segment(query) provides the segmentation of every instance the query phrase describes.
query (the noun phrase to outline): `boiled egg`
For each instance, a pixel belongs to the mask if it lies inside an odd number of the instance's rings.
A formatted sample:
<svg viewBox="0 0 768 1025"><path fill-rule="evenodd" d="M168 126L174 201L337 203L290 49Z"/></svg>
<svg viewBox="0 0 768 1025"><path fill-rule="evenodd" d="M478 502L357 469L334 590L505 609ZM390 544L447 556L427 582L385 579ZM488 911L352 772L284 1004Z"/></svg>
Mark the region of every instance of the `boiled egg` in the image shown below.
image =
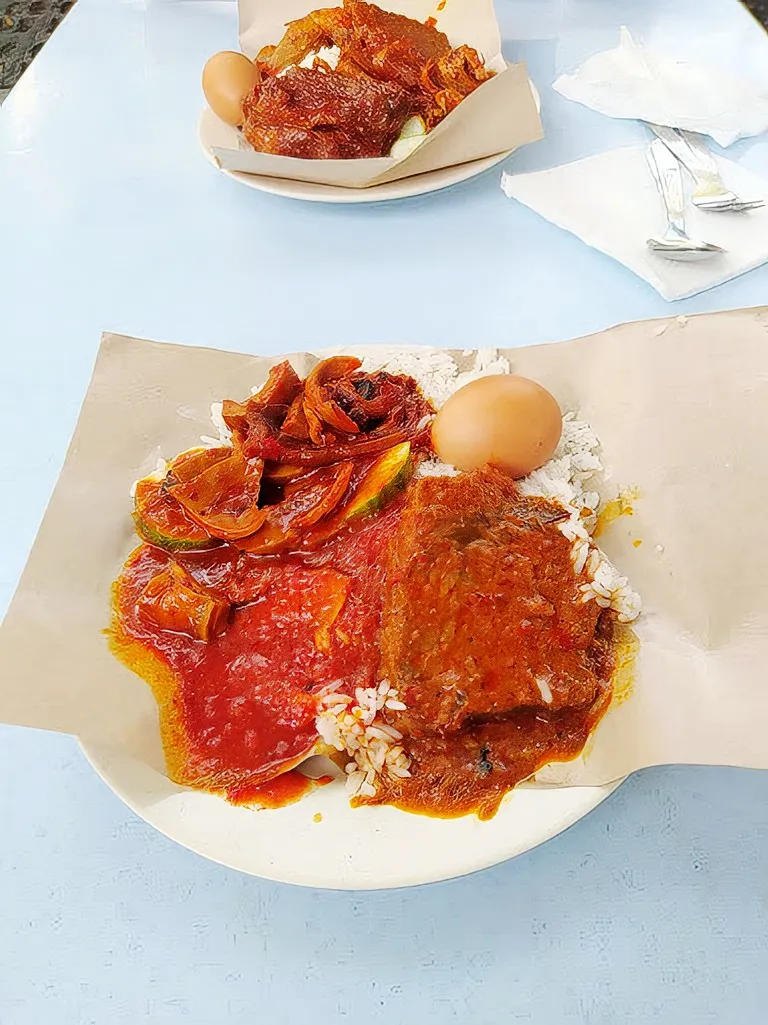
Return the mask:
<svg viewBox="0 0 768 1025"><path fill-rule="evenodd" d="M209 106L219 118L231 125L238 126L243 123L243 102L261 80L258 66L241 53L230 51L222 51L210 58L204 67L202 79L202 87Z"/></svg>
<svg viewBox="0 0 768 1025"><path fill-rule="evenodd" d="M461 470L468 471L489 464L496 466L516 478L522 477L541 466L552 457L562 434L562 414L556 399L538 383L518 375L493 375L476 380L459 389L441 408L432 424L433 445L439 458Z"/></svg>

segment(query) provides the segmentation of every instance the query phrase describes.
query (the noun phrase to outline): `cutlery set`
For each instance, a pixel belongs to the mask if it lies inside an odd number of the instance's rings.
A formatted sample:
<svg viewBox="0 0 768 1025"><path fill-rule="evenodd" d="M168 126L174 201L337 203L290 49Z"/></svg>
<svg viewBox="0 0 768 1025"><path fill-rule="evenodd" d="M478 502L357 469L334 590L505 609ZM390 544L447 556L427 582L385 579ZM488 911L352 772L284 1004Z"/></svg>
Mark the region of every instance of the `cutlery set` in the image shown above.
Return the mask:
<svg viewBox="0 0 768 1025"><path fill-rule="evenodd" d="M725 186L715 159L700 136L687 131L649 124L656 137L650 144L647 156L650 169L664 204L667 216L667 226L662 235L648 239L647 244L652 251L667 259L681 261L693 261L709 258L725 252L720 246L693 238L686 232L685 215L687 204L683 168L694 181L690 201L696 209L713 213L730 213L739 214L764 207L764 200L743 200Z"/></svg>

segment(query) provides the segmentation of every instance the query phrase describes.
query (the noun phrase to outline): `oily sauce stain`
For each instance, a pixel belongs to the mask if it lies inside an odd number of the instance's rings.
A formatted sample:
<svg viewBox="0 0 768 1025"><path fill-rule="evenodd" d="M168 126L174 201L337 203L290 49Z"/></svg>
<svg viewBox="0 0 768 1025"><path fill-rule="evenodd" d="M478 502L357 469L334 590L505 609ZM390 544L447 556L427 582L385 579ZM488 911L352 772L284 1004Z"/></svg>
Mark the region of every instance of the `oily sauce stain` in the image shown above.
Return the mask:
<svg viewBox="0 0 768 1025"><path fill-rule="evenodd" d="M594 537L598 538L614 523L622 517L634 515L634 503L639 499L639 491L633 487L622 490L617 497L605 503L599 515Z"/></svg>
<svg viewBox="0 0 768 1025"><path fill-rule="evenodd" d="M200 584L235 603L225 631L207 643L154 627L138 614L137 599L147 582L170 561L171 555L144 544L130 556L114 589L110 643L115 656L150 683L159 707L161 729L169 777L177 783L221 793L240 803L250 803L257 790L260 804L271 800L283 785L285 802L296 799L287 790L300 784L293 776L272 793L258 789L266 782L298 765L317 748L316 695L328 687L351 694L356 687L373 685L377 671L385 544L400 512L397 501L379 516L360 522L316 552L269 557L242 554L226 544L207 552L173 556Z"/></svg>
<svg viewBox="0 0 768 1025"><path fill-rule="evenodd" d="M258 786L243 785L230 787L226 792L226 798L232 804L274 809L282 807L296 802L315 790L333 781L333 776L324 776L317 779L313 779L294 769Z"/></svg>

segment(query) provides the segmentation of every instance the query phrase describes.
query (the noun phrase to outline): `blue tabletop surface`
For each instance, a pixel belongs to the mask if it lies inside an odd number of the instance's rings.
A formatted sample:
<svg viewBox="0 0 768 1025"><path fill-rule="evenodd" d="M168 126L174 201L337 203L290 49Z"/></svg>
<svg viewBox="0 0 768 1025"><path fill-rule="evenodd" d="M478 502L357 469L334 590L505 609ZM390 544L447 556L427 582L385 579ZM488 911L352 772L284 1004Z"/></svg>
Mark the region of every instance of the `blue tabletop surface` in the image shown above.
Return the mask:
<svg viewBox="0 0 768 1025"><path fill-rule="evenodd" d="M207 1025L217 1023L441 1022L632 1023L765 1025L768 1007L768 773L675 767L638 773L589 817L539 850L471 878L414 890L360 895L304 890L243 877L182 850L134 817L94 776L71 738L0 727L0 1025ZM0 425L5 436L0 483L0 612L11 597L63 459L103 330L264 353L350 341L515 345L567 338L633 319L768 303L767 267L672 308L628 271L500 195L498 170L448 192L379 207L308 206L252 192L214 171L199 153L195 134L201 65L214 50L236 47L235 6L227 0L81 0L0 110ZM549 88L557 74L617 39L619 26L682 55L703 55L768 83L768 40L734 0L497 0L509 58L525 58L541 94L547 139L514 155L509 168L538 169L644 137L638 124L612 121L562 99ZM768 137L732 146L729 155L768 176Z"/></svg>

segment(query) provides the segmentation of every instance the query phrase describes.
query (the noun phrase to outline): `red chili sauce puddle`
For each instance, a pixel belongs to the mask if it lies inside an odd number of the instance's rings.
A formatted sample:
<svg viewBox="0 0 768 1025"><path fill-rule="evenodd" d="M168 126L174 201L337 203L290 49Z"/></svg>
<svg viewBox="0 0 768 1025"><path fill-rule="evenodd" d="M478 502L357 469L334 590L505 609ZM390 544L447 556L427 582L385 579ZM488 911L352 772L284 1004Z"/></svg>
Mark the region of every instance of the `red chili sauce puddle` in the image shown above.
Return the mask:
<svg viewBox="0 0 768 1025"><path fill-rule="evenodd" d="M242 785L229 787L225 795L229 802L236 805L246 805L272 809L283 807L298 801L313 791L333 781L333 776L324 776L314 779L305 775L299 770L293 769L259 786Z"/></svg>
<svg viewBox="0 0 768 1025"><path fill-rule="evenodd" d="M225 545L207 552L171 555L148 545L140 545L129 558L114 589L111 646L118 658L150 684L159 705L161 730L169 777L178 783L223 794L236 803L274 807L291 803L320 783L289 771L311 754L318 740L315 724L317 694L331 690L347 693L374 683L380 657L378 642L383 604L385 549L401 515L399 500L374 517L358 522L313 553L255 557ZM136 601L147 582L173 558L207 588L237 603L224 633L208 643L153 627L137 614Z"/></svg>

